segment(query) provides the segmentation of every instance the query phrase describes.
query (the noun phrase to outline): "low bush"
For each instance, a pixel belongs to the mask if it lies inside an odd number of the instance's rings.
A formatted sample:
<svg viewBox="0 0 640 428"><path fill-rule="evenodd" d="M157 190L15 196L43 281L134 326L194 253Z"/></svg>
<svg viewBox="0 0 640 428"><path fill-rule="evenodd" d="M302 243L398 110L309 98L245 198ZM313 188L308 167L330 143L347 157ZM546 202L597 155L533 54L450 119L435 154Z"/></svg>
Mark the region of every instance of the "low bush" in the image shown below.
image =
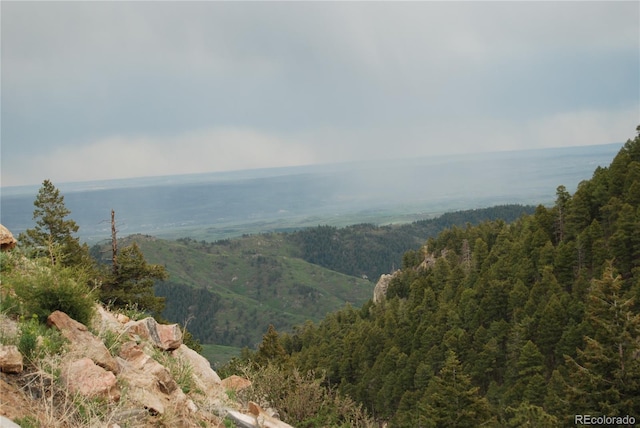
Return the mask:
<svg viewBox="0 0 640 428"><path fill-rule="evenodd" d="M243 375L252 381L252 386L240 392L238 397L245 401L254 401L266 406L272 406L277 409L283 421L293 423L298 427L332 426L339 427L375 427L374 421L361 406L349 398L340 395L334 390L324 386L324 376L316 376L314 372L301 373L298 369L284 368L270 363L265 366L247 368Z"/></svg>
<svg viewBox="0 0 640 428"><path fill-rule="evenodd" d="M87 274L81 269L47 264L47 260L40 259L21 266L15 266L7 275L3 275L3 287L8 287L7 294L11 294L11 289L16 298L14 305L20 305L21 315L29 317L35 315L43 324L51 313L57 310L62 311L78 322L88 325L93 317L96 298L95 291L88 287L89 279Z"/></svg>
<svg viewBox="0 0 640 428"><path fill-rule="evenodd" d="M54 355L60 353L63 349L66 341L59 331L48 328L39 322L35 313L30 320L21 319L19 326L20 331L17 343L17 346L22 355L29 361L34 361L42 358L46 355Z"/></svg>

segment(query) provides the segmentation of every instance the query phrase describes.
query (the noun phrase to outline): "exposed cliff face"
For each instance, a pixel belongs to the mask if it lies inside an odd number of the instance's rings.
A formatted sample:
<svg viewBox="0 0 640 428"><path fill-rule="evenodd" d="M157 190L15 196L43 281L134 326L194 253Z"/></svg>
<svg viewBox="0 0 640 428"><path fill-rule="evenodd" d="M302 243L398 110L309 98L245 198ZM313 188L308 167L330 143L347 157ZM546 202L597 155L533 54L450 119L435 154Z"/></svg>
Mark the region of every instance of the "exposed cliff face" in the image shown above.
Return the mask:
<svg viewBox="0 0 640 428"><path fill-rule="evenodd" d="M374 289L373 298L373 303L380 303L386 296L387 291L390 284L394 277L400 273L400 270L396 270L393 274L382 274L376 285Z"/></svg>
<svg viewBox="0 0 640 428"><path fill-rule="evenodd" d="M390 274L382 274L374 289L373 296L373 303L376 304L385 299L388 288L392 280L401 273L401 270L397 270ZM423 261L417 266L416 270L426 270L430 269L435 265L437 258L433 253L429 253L425 248L425 256ZM443 250L442 257L446 256L446 250Z"/></svg>
<svg viewBox="0 0 640 428"><path fill-rule="evenodd" d="M256 427L290 427L253 403L242 404L231 398L236 394L232 392L252 385L247 379L238 378L221 380L206 359L182 343L182 333L178 325L160 325L151 318L133 322L123 315L116 316L99 305L92 326L88 327L57 311L48 316L48 326L59 331L67 341L63 352L35 362L21 355L15 345L0 345L0 416L14 421L35 420L40 426L57 427L105 426L115 428L120 426L141 427L169 426L174 427L211 426L225 426L225 417L239 426ZM0 328L5 340L9 333L20 334L14 321L2 316ZM83 407L77 413L75 406Z"/></svg>

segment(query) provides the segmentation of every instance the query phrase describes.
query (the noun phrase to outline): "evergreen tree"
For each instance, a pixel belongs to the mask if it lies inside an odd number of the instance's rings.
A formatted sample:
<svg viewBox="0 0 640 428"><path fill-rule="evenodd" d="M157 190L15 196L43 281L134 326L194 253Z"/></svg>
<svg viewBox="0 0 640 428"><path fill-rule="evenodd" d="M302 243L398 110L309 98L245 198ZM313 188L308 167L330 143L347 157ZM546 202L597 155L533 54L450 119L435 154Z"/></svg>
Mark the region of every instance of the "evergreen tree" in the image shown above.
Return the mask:
<svg viewBox="0 0 640 428"><path fill-rule="evenodd" d="M566 357L569 371L568 390L574 404L576 413L588 413L610 415L635 415L640 414L640 342L640 315L632 310L633 299L626 296L622 289L622 278L614 275L610 265L605 271L601 280L594 280L587 304L586 311L587 320L592 326L594 332L591 337L585 337L585 348L579 351L576 358Z"/></svg>
<svg viewBox="0 0 640 428"><path fill-rule="evenodd" d="M34 202L33 218L36 223L35 228L27 230L19 235L19 241L23 244L34 248L37 254L49 257L53 263L60 263L65 266L79 265L89 261L88 248L80 244L79 238L72 236L78 231L79 227L73 220L65 218L72 212L64 205L64 197L48 178L43 183Z"/></svg>
<svg viewBox="0 0 640 428"><path fill-rule="evenodd" d="M285 349L280 342L278 333L273 325L270 324L267 331L263 336L263 339L255 355L254 362L259 365L265 366L269 363L274 363L277 365L283 364L287 356Z"/></svg>
<svg viewBox="0 0 640 428"><path fill-rule="evenodd" d="M164 308L165 298L155 296L154 288L155 281L168 279L168 275L164 267L160 265L148 264L143 254L136 242L120 250L115 272L109 274L104 278L101 289L100 297L103 302L117 307L136 306L140 309L156 314L160 314Z"/></svg>
<svg viewBox="0 0 640 428"><path fill-rule="evenodd" d="M442 426L453 427L462 427L479 426L490 420L491 416L488 401L479 394L479 388L472 385L470 377L465 373L454 351L449 351L444 365L437 375L430 381L424 396L419 405L420 413L420 425L438 427Z"/></svg>

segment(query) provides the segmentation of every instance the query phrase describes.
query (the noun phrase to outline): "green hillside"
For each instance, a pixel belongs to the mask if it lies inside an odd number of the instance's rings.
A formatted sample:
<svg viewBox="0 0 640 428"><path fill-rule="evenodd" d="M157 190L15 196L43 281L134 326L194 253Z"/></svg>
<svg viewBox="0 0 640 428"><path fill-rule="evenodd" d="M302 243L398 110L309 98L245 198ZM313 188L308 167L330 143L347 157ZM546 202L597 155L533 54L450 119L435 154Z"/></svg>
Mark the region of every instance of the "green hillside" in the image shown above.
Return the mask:
<svg viewBox="0 0 640 428"><path fill-rule="evenodd" d="M309 320L318 320L348 303L358 307L371 297L373 286L371 282L332 271L290 256L291 248L279 234L249 236L239 239L208 243L185 239L170 241L147 236L137 235L126 238L137 242L149 263L164 265L169 274L169 280L156 284L156 295L167 297L164 315L167 319L188 324L188 328L201 342L239 347L256 345L269 324L285 330Z"/></svg>
<svg viewBox="0 0 640 428"><path fill-rule="evenodd" d="M502 221L486 221L477 226L453 227L428 240L422 250L405 253L403 268L391 282L384 300L378 304L368 303L360 309L346 308L327 316L322 322L298 327L293 334L265 337L253 361L271 360L282 371L297 369L325 374L325 384L363 404L377 419L391 427L428 426L463 426L548 427L576 425L574 415L621 417L607 420L605 426L630 426L637 422L624 422L624 416L640 417L640 404L640 135L627 142L607 168L597 168L590 180L583 181L571 196L562 185L558 187L554 207L539 206L534 213L509 224Z"/></svg>
<svg viewBox="0 0 640 428"><path fill-rule="evenodd" d="M382 226L363 224L340 228L320 226L289 233L250 235L213 242L197 241L190 238L167 240L145 235L133 235L121 240L121 247L136 241L149 263L163 265L169 274L168 280L156 283L155 295L166 297L166 306L162 315L170 321L186 324L190 332L202 343L236 347L255 347L270 324L282 331L291 331L293 327L309 320L316 321L348 304L357 308L371 298L375 282L380 274L390 272L400 266L404 251L419 248L426 239L452 224L476 223L484 219L503 218L514 220L524 213L533 211L533 207L507 205L449 213L439 217L407 224ZM94 247L93 254L97 255L100 251Z"/></svg>

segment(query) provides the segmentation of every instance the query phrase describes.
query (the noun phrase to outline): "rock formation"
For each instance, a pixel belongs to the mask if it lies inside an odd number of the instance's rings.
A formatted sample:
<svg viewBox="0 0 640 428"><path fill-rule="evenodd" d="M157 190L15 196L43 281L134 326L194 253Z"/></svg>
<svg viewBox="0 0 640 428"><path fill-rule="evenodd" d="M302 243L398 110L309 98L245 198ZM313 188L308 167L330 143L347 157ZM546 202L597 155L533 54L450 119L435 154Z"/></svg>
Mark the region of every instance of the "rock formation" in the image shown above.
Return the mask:
<svg viewBox="0 0 640 428"><path fill-rule="evenodd" d="M80 354L91 359L97 365L116 374L118 373L119 369L118 363L106 347L102 341L91 333L86 326L74 320L64 313L60 311L55 311L47 318L47 324L59 330L64 337L70 342L71 350L75 353Z"/></svg>
<svg viewBox="0 0 640 428"><path fill-rule="evenodd" d="M291 428L291 426L279 420L274 412L267 412L254 403L245 406L232 399L229 390L238 391L251 386L251 381L234 375L222 381L206 359L182 343L182 333L178 325L160 325L152 318L131 322L126 316L113 314L98 305L91 329L57 310L48 317L47 324L56 329L68 341L64 351L49 363L53 364L59 359L59 384L72 396L111 404L115 409L110 417L109 428L117 428L122 426L149 427L157 426L158 420L171 421L171 426L181 427L202 426L222 427L224 417L239 427L258 428ZM0 347L0 416L0 427L19 418L40 417L30 402L36 395L19 380L33 375L33 368L24 369L23 358L17 347L8 345ZM15 330L8 319L0 319L0 331L11 332ZM109 337L110 349L105 345L104 337ZM40 390L37 395L50 394Z"/></svg>
<svg viewBox="0 0 640 428"><path fill-rule="evenodd" d="M182 343L182 332L177 324L167 325L162 325L157 323L154 318L149 317L139 321L131 321L125 325L125 329L130 333L138 335L143 339L151 340L154 345L163 350L168 351L179 348Z"/></svg>
<svg viewBox="0 0 640 428"><path fill-rule="evenodd" d="M376 285L374 289L373 298L373 303L380 303L386 296L387 291L390 284L394 277L398 275L400 271L398 270L391 274L382 274Z"/></svg>
<svg viewBox="0 0 640 428"><path fill-rule="evenodd" d="M0 344L0 372L9 373L21 373L23 369L23 358L16 346L10 345L5 346Z"/></svg>
<svg viewBox="0 0 640 428"><path fill-rule="evenodd" d="M65 364L61 374L61 379L71 393L77 393L88 398L98 398L110 401L119 401L121 393L117 383L117 379L113 372L107 370L97 365L89 358L82 358Z"/></svg>
<svg viewBox="0 0 640 428"><path fill-rule="evenodd" d="M0 223L0 249L3 251L11 250L17 245L17 241L9 230L4 226Z"/></svg>

